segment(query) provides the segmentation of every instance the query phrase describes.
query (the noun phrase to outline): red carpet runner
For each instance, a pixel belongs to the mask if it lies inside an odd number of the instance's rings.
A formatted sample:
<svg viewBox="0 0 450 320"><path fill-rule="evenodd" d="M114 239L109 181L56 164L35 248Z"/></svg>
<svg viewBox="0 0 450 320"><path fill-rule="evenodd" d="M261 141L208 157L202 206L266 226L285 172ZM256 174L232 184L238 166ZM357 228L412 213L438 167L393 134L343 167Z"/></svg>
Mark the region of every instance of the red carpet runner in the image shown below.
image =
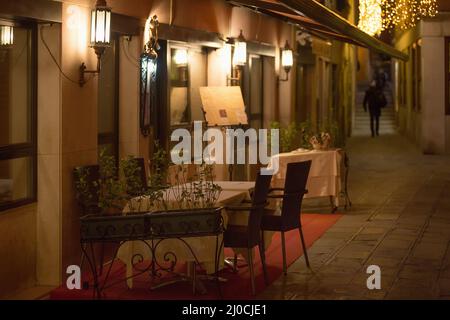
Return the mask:
<svg viewBox="0 0 450 320"><path fill-rule="evenodd" d="M193 295L191 284L187 282L179 283L155 290L150 290L149 276L145 274L134 279L134 286L131 290L127 288L125 281L104 291L105 299L142 300L177 300L216 299L220 298L215 281L204 281L208 293L204 295ZM221 284L223 299L242 300L252 299L249 267L241 267L236 275L228 269L221 271L221 276L229 280ZM306 242L308 248L339 220L342 215L334 214L302 214L303 229ZM269 248L266 252L266 259L269 283L273 282L282 275L282 258L280 233L276 233ZM290 265L303 255L298 230L294 230L286 234L287 263ZM64 285L51 293L50 298L55 300L92 299L92 290L68 290ZM255 249L255 265L256 289L257 293L262 292L265 287L262 269L257 249ZM124 278L125 270L123 263L116 262L114 266L110 281L116 281ZM231 256L231 252L227 248L225 256Z"/></svg>

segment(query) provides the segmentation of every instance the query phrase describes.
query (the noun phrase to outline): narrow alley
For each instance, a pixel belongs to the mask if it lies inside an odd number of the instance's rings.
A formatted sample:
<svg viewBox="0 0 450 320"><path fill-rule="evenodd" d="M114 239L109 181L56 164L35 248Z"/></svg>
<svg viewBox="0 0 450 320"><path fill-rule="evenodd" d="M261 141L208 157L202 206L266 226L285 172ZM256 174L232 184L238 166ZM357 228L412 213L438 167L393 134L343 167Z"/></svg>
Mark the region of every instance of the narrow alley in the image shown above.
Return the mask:
<svg viewBox="0 0 450 320"><path fill-rule="evenodd" d="M296 299L450 299L450 158L446 156L429 156L423 155L401 135L385 135L378 138L360 136L350 139L348 145L350 164L349 188L353 203L353 208L347 211L340 210L345 215L324 236L315 243L309 252L312 265L312 272L307 269L303 258L299 260L290 268L287 277L282 277L260 296L261 298ZM381 290L368 290L366 283L369 276L366 272L369 265L378 265L381 269ZM308 202L306 202L303 211L308 213Z"/></svg>

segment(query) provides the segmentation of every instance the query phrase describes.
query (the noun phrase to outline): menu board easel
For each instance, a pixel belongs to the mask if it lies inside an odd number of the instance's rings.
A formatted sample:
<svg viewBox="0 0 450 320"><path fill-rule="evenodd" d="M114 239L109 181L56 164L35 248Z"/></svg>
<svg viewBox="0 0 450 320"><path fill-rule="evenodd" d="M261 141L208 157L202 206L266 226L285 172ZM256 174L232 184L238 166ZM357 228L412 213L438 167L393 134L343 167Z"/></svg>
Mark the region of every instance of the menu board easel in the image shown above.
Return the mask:
<svg viewBox="0 0 450 320"><path fill-rule="evenodd" d="M248 119L242 94L241 88L238 86L232 86L230 87L200 87L200 94L206 121L208 126L232 127L248 125Z"/></svg>
<svg viewBox="0 0 450 320"><path fill-rule="evenodd" d="M248 125L248 119L242 94L241 88L238 86L229 86L225 87L200 87L200 94L206 122L208 127L221 127L224 129L234 129L241 128ZM230 163L228 168L230 181L233 180L234 165Z"/></svg>

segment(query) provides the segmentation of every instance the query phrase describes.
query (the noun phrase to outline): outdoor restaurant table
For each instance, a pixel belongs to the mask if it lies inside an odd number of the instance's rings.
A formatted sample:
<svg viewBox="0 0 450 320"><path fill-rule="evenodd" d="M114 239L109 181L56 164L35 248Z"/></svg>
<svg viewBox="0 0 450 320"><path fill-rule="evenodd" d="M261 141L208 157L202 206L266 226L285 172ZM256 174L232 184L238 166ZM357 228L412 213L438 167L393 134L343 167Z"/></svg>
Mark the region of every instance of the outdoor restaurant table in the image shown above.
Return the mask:
<svg viewBox="0 0 450 320"><path fill-rule="evenodd" d="M184 239L194 251L197 258L208 274L214 273L215 269L214 263L216 246L216 236L211 237L194 237ZM127 284L129 288L133 287L132 274L133 276L133 266L132 261L134 256L139 255L145 260L151 260L151 255L147 246L141 241L129 241L121 246L117 256L122 262L126 264L126 270ZM178 261L193 262L195 259L186 246L182 242L177 239L167 239L162 242L158 250L158 260L162 261L166 252L171 252L175 254ZM220 195L217 204L218 206L237 205L250 198L249 190L232 191L223 190ZM147 207L145 203L149 199L145 197L136 197L130 201L138 201L143 208ZM231 221L225 210L222 212L225 226ZM127 213L131 210L129 205L124 209L124 213ZM233 221L236 215L230 215ZM221 263L224 260L220 259Z"/></svg>
<svg viewBox="0 0 450 320"><path fill-rule="evenodd" d="M312 163L307 184L308 195L307 193L304 198L331 197L336 208L339 204L339 196L341 192L341 171L344 151L341 149L319 150L313 150L299 149L299 150L287 153L282 153L272 157L269 167L273 167L274 158L279 160L279 171L274 176L272 183L273 187L280 188L284 187L287 168L288 163L302 162L311 160Z"/></svg>
<svg viewBox="0 0 450 320"><path fill-rule="evenodd" d="M253 191L253 190L255 186L255 182L243 181L214 181L214 185L215 184L221 187L223 191L245 191L249 192Z"/></svg>

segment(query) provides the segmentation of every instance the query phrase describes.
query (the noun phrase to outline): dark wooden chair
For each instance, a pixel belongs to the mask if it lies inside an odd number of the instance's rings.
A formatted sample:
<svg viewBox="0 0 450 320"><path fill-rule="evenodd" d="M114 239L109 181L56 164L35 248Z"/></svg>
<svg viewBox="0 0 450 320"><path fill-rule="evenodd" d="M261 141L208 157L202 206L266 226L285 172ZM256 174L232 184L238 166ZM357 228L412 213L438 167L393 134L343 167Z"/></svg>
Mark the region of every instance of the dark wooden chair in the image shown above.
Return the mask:
<svg viewBox="0 0 450 320"><path fill-rule="evenodd" d="M281 215L274 215L273 210L265 209L265 215L263 216L261 230L267 231L281 232L283 263L283 271L286 276L287 272L286 252L285 241L285 232L297 229L299 230L301 242L305 256L306 263L309 269L310 266L301 223L301 209L303 197L307 193L306 186L311 166L312 161L305 161L307 162L291 163L288 164L284 188L270 189L271 193L268 198L282 199ZM275 191L280 194L272 194Z"/></svg>
<svg viewBox="0 0 450 320"><path fill-rule="evenodd" d="M259 175L257 177L252 199L251 204L246 206L234 206L226 207L227 210L232 211L245 211L249 212L247 226L228 225L224 235L224 247L235 248L244 248L248 250L248 265L250 270L251 278L252 293L255 294L255 290L254 271L252 251L255 246L258 246L264 273L264 277L266 284L268 283L265 259L265 253L262 245L261 236L261 222L264 212L264 208L268 205L267 198L272 177L271 175ZM237 260L237 256L235 254L235 260ZM235 266L237 262L235 261Z"/></svg>

